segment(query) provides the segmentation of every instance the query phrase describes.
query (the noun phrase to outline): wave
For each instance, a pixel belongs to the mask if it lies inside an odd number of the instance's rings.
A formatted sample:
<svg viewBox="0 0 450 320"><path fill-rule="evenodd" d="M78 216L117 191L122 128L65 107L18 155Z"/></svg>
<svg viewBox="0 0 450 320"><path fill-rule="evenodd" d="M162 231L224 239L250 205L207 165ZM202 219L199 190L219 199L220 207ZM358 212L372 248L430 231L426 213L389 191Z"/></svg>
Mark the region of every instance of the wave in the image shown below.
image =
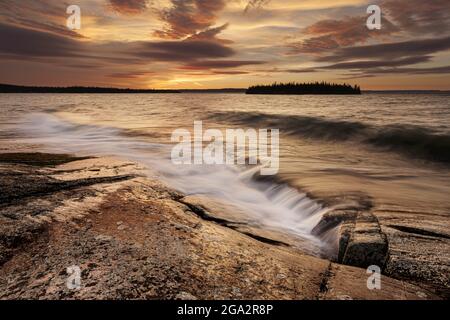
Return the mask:
<svg viewBox="0 0 450 320"><path fill-rule="evenodd" d="M234 112L218 112L210 115L210 119L229 122L235 124L242 124L260 127L273 128L278 128L282 133L293 136L331 141L350 141L378 147L391 151L400 153L412 157L450 164L450 135L442 134L438 134L429 129L417 126L409 125L399 125L373 126L358 122L332 120L320 118L304 116L284 115L276 115L260 113Z"/></svg>
<svg viewBox="0 0 450 320"><path fill-rule="evenodd" d="M152 143L122 134L121 130L114 128L91 125L81 125L72 123L49 114L33 114L27 116L26 121L19 129L25 133L33 143L40 143L53 150L93 156L115 156L135 161L158 173L158 177L170 186L188 195L201 195L210 197L231 205L244 215L243 220L252 225L263 228L278 230L307 241L311 247L305 249L316 248L311 252L320 254L328 251L328 244L311 233L324 214L330 210L305 194L284 183L277 183L273 181L261 181L257 175L261 168L257 166L245 167L222 165L174 165L170 159L171 145Z"/></svg>

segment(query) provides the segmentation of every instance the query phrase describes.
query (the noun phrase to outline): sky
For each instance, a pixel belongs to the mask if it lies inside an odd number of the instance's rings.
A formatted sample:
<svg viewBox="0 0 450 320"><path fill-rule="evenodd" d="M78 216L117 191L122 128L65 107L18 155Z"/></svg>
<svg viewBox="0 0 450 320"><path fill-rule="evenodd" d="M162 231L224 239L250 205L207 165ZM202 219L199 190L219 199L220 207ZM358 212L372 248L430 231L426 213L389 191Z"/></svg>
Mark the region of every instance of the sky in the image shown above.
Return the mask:
<svg viewBox="0 0 450 320"><path fill-rule="evenodd" d="M322 81L356 84L367 90L386 90L423 89L450 90L450 0L444 0L244 0L70 0L0 0L0 83L47 86L87 86L174 89L181 88L203 89L212 88L244 88L251 85L293 81L303 82ZM382 13L381 29L369 30L366 25L368 5L379 5ZM78 5L81 10L81 29L70 30L66 23L70 15L66 11L69 5Z"/></svg>

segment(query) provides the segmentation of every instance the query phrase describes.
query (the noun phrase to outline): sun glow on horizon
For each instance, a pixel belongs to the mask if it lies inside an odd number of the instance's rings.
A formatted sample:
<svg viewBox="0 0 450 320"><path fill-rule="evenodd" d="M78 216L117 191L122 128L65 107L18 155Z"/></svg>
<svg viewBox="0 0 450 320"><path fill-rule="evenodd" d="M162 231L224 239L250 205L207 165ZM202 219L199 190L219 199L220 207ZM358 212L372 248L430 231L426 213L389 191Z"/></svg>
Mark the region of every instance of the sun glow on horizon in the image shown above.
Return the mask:
<svg viewBox="0 0 450 320"><path fill-rule="evenodd" d="M198 2L169 0L149 2L142 0L128 2L80 0L82 30L68 30L64 23L67 17L65 5L56 0L20 1L5 0L0 5L0 25L2 40L0 82L33 85L66 85L172 88L202 88L247 87L261 82L315 81L354 82L366 89L392 88L413 89L450 89L450 19L435 12L450 12L450 3L437 2L431 7L419 0L386 0L382 1L383 23L380 30L367 30L366 23L368 0L313 1L277 0L255 2L227 0L210 0L207 5Z"/></svg>

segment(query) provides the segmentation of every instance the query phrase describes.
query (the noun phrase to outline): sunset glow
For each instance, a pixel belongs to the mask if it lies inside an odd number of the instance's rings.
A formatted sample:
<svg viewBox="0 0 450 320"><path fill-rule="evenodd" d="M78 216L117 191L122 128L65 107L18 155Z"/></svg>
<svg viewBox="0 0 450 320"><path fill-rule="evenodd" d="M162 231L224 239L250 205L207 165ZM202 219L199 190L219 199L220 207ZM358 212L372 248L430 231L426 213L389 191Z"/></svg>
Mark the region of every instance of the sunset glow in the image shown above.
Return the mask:
<svg viewBox="0 0 450 320"><path fill-rule="evenodd" d="M71 31L66 26L66 3L55 0L5 0L0 2L1 67L0 82L23 85L58 86L108 86L144 88L243 88L254 84L287 81L316 81L321 80L359 84L364 89L450 89L450 2L437 0L427 1L386 0L376 1L354 0L325 1L299 0L184 0L127 0L80 0L76 3L81 9L82 29ZM382 30L366 29L367 7L371 4L378 4L382 10Z"/></svg>

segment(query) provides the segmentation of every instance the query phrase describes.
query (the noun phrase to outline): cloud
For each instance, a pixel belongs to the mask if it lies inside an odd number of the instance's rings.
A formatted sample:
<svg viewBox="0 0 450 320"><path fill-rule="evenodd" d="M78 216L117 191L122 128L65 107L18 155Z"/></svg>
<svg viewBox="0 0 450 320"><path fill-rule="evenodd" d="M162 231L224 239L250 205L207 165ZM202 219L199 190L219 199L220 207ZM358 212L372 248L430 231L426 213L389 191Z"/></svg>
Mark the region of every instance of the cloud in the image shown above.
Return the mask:
<svg viewBox="0 0 450 320"><path fill-rule="evenodd" d="M112 78L123 79L135 79L146 76L152 75L155 73L153 72L141 72L138 71L134 72L120 72L109 74L108 76Z"/></svg>
<svg viewBox="0 0 450 320"><path fill-rule="evenodd" d="M393 22L403 30L414 33L423 35L425 33L440 35L450 32L450 1L446 0L429 0L425 1L421 0L408 0L407 2L403 0L383 0L380 5L383 11L389 15Z"/></svg>
<svg viewBox="0 0 450 320"><path fill-rule="evenodd" d="M430 74L443 75L449 72L450 32L450 2L446 0L377 0L383 11L382 29L371 31L366 28L366 0L285 0L281 1L251 0L79 0L82 11L82 29L79 34L66 28L66 12L67 2L58 0L0 0L0 54L2 65L1 79L27 83L40 82L84 84L90 83L147 86L154 80L162 84L166 81L193 75L214 85L235 79L234 75L250 75L241 81L250 82L257 77L274 76L273 80L282 81L293 77L292 73L321 72L310 77L325 78L338 76L392 78L383 75L392 73L405 74ZM286 55L286 40L291 52ZM308 68L294 68L300 65L312 66ZM439 86L449 86L442 80ZM436 84L423 83L429 87ZM155 40L154 34L161 38Z"/></svg>
<svg viewBox="0 0 450 320"><path fill-rule="evenodd" d="M139 42L136 47L128 51L129 53L142 58L149 58L161 61L173 61L184 62L199 59L224 58L229 57L235 54L234 50L216 42L201 40L186 40L184 41L170 41L148 42Z"/></svg>
<svg viewBox="0 0 450 320"><path fill-rule="evenodd" d="M105 42L99 43L92 41L82 41L47 32L0 23L0 55L3 61L11 60L13 64L21 65L22 61L35 62L40 62L32 72L34 78L39 70L47 70L57 77L57 72L63 68L69 68L78 75L76 84L100 85L104 83L117 84L133 84L139 86L141 80L160 77L162 69L165 75L179 74L180 70L191 71L206 71L204 76L219 75L244 75L245 71L233 69L245 66L259 64L263 61L239 60L229 59L236 54L234 50L217 41L203 40L198 39L162 41ZM70 83L68 79L61 77L61 83ZM24 69L25 78L28 72ZM90 76L82 78L82 74ZM11 78L11 74L5 76Z"/></svg>
<svg viewBox="0 0 450 320"><path fill-rule="evenodd" d="M188 40L204 40L217 41L224 44L228 44L233 43L233 41L222 39L217 38L218 33L219 34L229 26L229 24L227 23L221 26L209 28L203 31L197 33L189 37Z"/></svg>
<svg viewBox="0 0 450 320"><path fill-rule="evenodd" d="M442 37L444 38L426 39L380 44L340 48L331 55L318 57L314 60L317 62L324 62L333 63L324 66L285 70L285 72L294 73L310 73L334 70L341 70L349 73L349 79L367 77L373 77L376 75L399 73L410 74L445 74L449 67L425 67L421 68L405 67L417 64L431 62L434 54L450 50L450 37Z"/></svg>
<svg viewBox="0 0 450 320"><path fill-rule="evenodd" d="M393 62L387 61L378 61L374 64L373 61L364 61L366 62L348 63L348 68L346 67L346 63L315 68L292 69L284 70L284 72L293 73L308 73L321 72L329 70L346 70L346 76L342 79L347 79L370 78L385 74L408 74L412 75L439 74L450 74L450 66L432 67L425 68L403 67L396 67L404 64L400 61Z"/></svg>
<svg viewBox="0 0 450 320"><path fill-rule="evenodd" d="M8 56L18 56L31 58L48 57L74 57L79 56L82 49L80 43L72 39L51 33L30 29L18 27L6 24L0 23L0 54Z"/></svg>
<svg viewBox="0 0 450 320"><path fill-rule="evenodd" d="M15 0L0 0L0 22L7 24L26 27L27 28L49 32L74 38L83 38L83 36L74 31L68 29L65 24L67 5L60 1L54 0L23 0L19 1Z"/></svg>
<svg viewBox="0 0 450 320"><path fill-rule="evenodd" d="M264 61L241 60L203 60L199 61L195 61L182 67L183 69L194 70L215 69L230 68L234 68L249 65L257 65L265 63Z"/></svg>
<svg viewBox="0 0 450 320"><path fill-rule="evenodd" d="M122 14L128 15L132 15L139 14L143 12L147 9L147 0L109 0L110 7L115 11Z"/></svg>
<svg viewBox="0 0 450 320"><path fill-rule="evenodd" d="M441 67L419 68L392 68L373 70L370 72L373 74L380 74L393 73L400 74L398 73L409 74L446 74L450 73L450 66L441 66Z"/></svg>
<svg viewBox="0 0 450 320"><path fill-rule="evenodd" d="M385 18L382 22L382 29L374 31L368 30L366 23L367 17L363 16L353 16L339 20L329 19L321 20L309 26L302 31L302 36L309 36L309 38L289 44L291 54L306 53L310 53L319 54L328 51L361 43L365 43L371 39L376 38L381 38L394 33L400 30Z"/></svg>
<svg viewBox="0 0 450 320"><path fill-rule="evenodd" d="M246 13L250 10L256 8L260 8L270 2L272 0L249 0L244 10L245 14Z"/></svg>
<svg viewBox="0 0 450 320"><path fill-rule="evenodd" d="M213 64L215 59L220 59L213 67L220 68L227 68L252 63L245 61L240 63L232 61L227 62L221 61L236 54L234 50L220 43L206 40L160 41L143 41L98 43L87 41L79 41L59 35L0 23L0 55L4 58L19 60L43 60L51 58L71 58L60 62L69 65L88 65L95 63L99 66L110 64L119 66L124 65L145 65L157 62L170 62L182 64L196 64L200 66L204 63L204 69L209 64Z"/></svg>
<svg viewBox="0 0 450 320"><path fill-rule="evenodd" d="M216 39L217 35L227 28L230 25L227 23L214 27L218 18L219 13L226 8L227 3L236 2L236 0L170 0L171 8L160 10L159 17L168 25L162 30L157 30L153 33L158 37L168 39L184 39L188 38L195 39L219 41L223 43L231 43L232 41L221 39ZM246 12L251 8L260 7L271 0L248 0L244 12Z"/></svg>
<svg viewBox="0 0 450 320"><path fill-rule="evenodd" d="M444 35L450 33L450 1L446 0L432 0L428 1L416 0L412 0L407 2L403 0L383 0L380 4L383 13L382 18L382 30L368 30L366 26L367 16L363 15L359 16L349 16L342 19L323 19L309 26L302 30L301 34L304 39L289 44L290 54L298 54L302 53L315 54L321 54L327 51L331 51L346 47L353 46L357 44L364 44L370 41L384 41L391 36L407 33L410 33L422 36L426 34L437 34Z"/></svg>
<svg viewBox="0 0 450 320"><path fill-rule="evenodd" d="M347 61L357 59L365 59L369 58L374 59L398 59L415 56L433 54L441 51L450 50L450 37L444 37L442 38L438 38L415 40L390 43L386 43L371 45L351 47L341 48L337 50L334 54L317 58L316 61L323 62L334 62Z"/></svg>
<svg viewBox="0 0 450 320"><path fill-rule="evenodd" d="M248 74L251 72L243 71L218 71L214 70L210 72L217 75L243 75Z"/></svg>
<svg viewBox="0 0 450 320"><path fill-rule="evenodd" d="M412 56L414 57L409 57L401 59L393 60L372 60L358 61L339 63L323 67L325 69L340 69L344 70L359 69L365 69L383 67L394 67L410 65L427 62L433 58L430 56Z"/></svg>
<svg viewBox="0 0 450 320"><path fill-rule="evenodd" d="M344 78L346 79L350 79L371 78L388 74L401 75L399 74L418 75L448 75L450 72L450 66L439 66L441 67L418 68L412 68L414 67L406 68L399 68L395 67L391 68L378 68L374 69L364 70L355 71L349 75Z"/></svg>
<svg viewBox="0 0 450 320"><path fill-rule="evenodd" d="M412 0L407 3L403 0L383 0L380 4L383 13L382 18L382 29L371 31L366 28L366 22L367 16L348 16L342 19L322 19L302 30L303 39L289 43L290 55L307 54L312 54L316 56L313 61L328 64L324 66L285 70L291 73L304 73L337 70L343 70L352 77L370 77L390 73L425 74L438 73L445 73L448 67L424 68L405 67L423 63L430 63L436 53L450 50L449 26L450 16L450 2L437 0L425 1ZM440 38L420 39L427 34L441 34ZM410 35L420 35L419 39L398 41L404 39ZM392 39L398 40L394 43Z"/></svg>
<svg viewBox="0 0 450 320"><path fill-rule="evenodd" d="M219 12L225 8L226 4L226 0L171 0L172 6L168 9L163 9L159 14L160 18L168 25L165 29L155 31L155 35L162 38L173 39L181 39L203 31L213 26L217 20Z"/></svg>
<svg viewBox="0 0 450 320"><path fill-rule="evenodd" d="M300 69L291 69L285 71L292 73L299 73L314 72L324 70L364 70L383 67L395 67L411 65L427 62L433 58L430 56L414 56L402 59L392 60L363 60L347 62L338 63L330 65L320 67Z"/></svg>

